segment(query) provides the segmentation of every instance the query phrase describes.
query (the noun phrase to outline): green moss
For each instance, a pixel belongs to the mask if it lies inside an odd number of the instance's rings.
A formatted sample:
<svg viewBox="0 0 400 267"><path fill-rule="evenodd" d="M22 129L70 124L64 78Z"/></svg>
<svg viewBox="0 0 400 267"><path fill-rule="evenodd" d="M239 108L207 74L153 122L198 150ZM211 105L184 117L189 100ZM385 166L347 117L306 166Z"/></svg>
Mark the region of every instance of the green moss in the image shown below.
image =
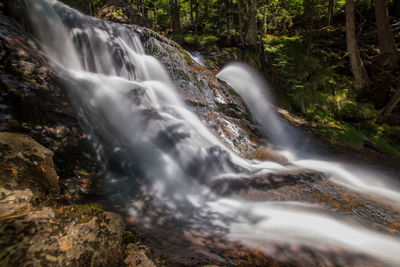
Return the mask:
<svg viewBox="0 0 400 267"><path fill-rule="evenodd" d="M186 73L183 73L184 77L185 80L189 82L191 81L191 80L190 76Z"/></svg>
<svg viewBox="0 0 400 267"><path fill-rule="evenodd" d="M232 95L239 96L239 95L233 88L229 88L229 93Z"/></svg>
<svg viewBox="0 0 400 267"><path fill-rule="evenodd" d="M95 203L91 203L89 204L77 204L70 206L64 206L60 208L55 210L57 216L62 218L65 219L74 219L78 221L78 223L85 223L89 221L94 217L101 217L104 213L104 212L103 208L99 205Z"/></svg>
<svg viewBox="0 0 400 267"><path fill-rule="evenodd" d="M132 231L128 230L125 230L123 234L123 243L126 244L140 242L141 240L140 236L136 233Z"/></svg>

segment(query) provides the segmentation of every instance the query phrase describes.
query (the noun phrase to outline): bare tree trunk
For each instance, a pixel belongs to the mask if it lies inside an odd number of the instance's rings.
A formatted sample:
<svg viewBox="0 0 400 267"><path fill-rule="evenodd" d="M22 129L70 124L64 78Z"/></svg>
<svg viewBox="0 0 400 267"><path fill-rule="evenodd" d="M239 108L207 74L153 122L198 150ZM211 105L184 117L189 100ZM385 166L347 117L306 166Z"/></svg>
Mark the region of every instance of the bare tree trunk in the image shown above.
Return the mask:
<svg viewBox="0 0 400 267"><path fill-rule="evenodd" d="M394 109L400 101L400 89L397 89L397 90L386 106L384 108L381 113L379 120L380 123L382 123L386 121L389 117Z"/></svg>
<svg viewBox="0 0 400 267"><path fill-rule="evenodd" d="M347 48L349 55L351 67L354 77L354 86L357 90L361 90L368 87L370 83L367 72L363 63L361 59L356 41L355 28L354 4L353 0L347 0L346 9L346 40Z"/></svg>
<svg viewBox="0 0 400 267"><path fill-rule="evenodd" d="M395 64L397 60L397 52L393 34L391 30L389 22L388 7L387 0L375 0L375 10L378 38L380 53L389 59L390 59L388 63Z"/></svg>
<svg viewBox="0 0 400 267"><path fill-rule="evenodd" d="M398 18L400 18L400 0L394 0L393 4L394 16Z"/></svg>
<svg viewBox="0 0 400 267"><path fill-rule="evenodd" d="M256 0L248 0L249 4L248 7L249 9L247 13L248 15L248 20L245 38L246 42L246 45L252 47L257 47L258 34L257 27L257 21Z"/></svg>
<svg viewBox="0 0 400 267"><path fill-rule="evenodd" d="M180 9L179 0L169 0L169 8L170 10L169 14L171 27L174 33L179 33L181 32L180 17Z"/></svg>
<svg viewBox="0 0 400 267"><path fill-rule="evenodd" d="M241 0L237 0L238 14L239 33L239 41L241 46L244 46L245 42L244 40L243 25L244 27L243 19L244 19L242 15L242 9Z"/></svg>
<svg viewBox="0 0 400 267"><path fill-rule="evenodd" d="M333 23L334 7L334 0L329 0L328 9L328 25L331 25Z"/></svg>
<svg viewBox="0 0 400 267"><path fill-rule="evenodd" d="M193 11L195 16L194 17L194 22L196 23L198 22L198 18L199 14L198 15L199 11L198 13L199 7L199 2L196 0L194 4L194 6Z"/></svg>
<svg viewBox="0 0 400 267"><path fill-rule="evenodd" d="M307 23L307 54L308 56L311 52L312 42L312 38L313 22L313 0L305 0L303 1L304 7L304 16Z"/></svg>
<svg viewBox="0 0 400 267"><path fill-rule="evenodd" d="M190 0L190 15L191 25L195 24L194 23L194 19L193 12L194 12L193 7L193 0Z"/></svg>

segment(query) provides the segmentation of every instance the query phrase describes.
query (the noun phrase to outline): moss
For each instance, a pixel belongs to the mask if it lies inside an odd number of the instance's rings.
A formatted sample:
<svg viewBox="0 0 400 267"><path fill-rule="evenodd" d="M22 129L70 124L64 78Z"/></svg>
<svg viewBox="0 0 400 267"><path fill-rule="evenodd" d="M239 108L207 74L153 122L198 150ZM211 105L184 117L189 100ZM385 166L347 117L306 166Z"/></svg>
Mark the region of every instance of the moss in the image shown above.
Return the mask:
<svg viewBox="0 0 400 267"><path fill-rule="evenodd" d="M95 203L91 203L89 204L77 204L69 206L63 206L58 209L55 210L56 215L58 218L62 218L68 220L77 220L79 224L80 223L85 223L89 221L94 217L101 217L104 213L104 212L103 208L99 205Z"/></svg>
<svg viewBox="0 0 400 267"><path fill-rule="evenodd" d="M125 230L123 234L123 243L126 244L140 242L141 240L140 236L136 233L130 230Z"/></svg>
<svg viewBox="0 0 400 267"><path fill-rule="evenodd" d="M239 95L233 88L229 88L229 93L232 95L239 96Z"/></svg>
<svg viewBox="0 0 400 267"><path fill-rule="evenodd" d="M183 73L184 77L185 80L189 82L191 81L191 80L190 76L186 73Z"/></svg>

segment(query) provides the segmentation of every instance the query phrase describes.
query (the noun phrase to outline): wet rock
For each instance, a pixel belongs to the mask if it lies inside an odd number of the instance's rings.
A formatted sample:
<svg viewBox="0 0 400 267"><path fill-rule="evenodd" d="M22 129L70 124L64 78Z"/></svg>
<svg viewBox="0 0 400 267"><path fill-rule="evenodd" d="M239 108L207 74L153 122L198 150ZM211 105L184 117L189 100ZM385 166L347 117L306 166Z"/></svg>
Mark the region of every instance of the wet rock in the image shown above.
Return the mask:
<svg viewBox="0 0 400 267"><path fill-rule="evenodd" d="M128 244L125 250L124 260L124 264L127 266L144 266L153 267L157 266L147 255L146 253L149 249L145 246L139 243L130 243L132 244Z"/></svg>
<svg viewBox="0 0 400 267"><path fill-rule="evenodd" d="M304 169L295 170L280 172L276 171L273 173L245 176L240 178L236 177L232 178L226 177L213 180L210 186L215 193L225 196L228 195L239 195L244 198L254 199L256 192L262 192L262 194L268 194L268 190L276 189L282 187L290 185L299 185L318 182L326 178L325 174L310 170Z"/></svg>
<svg viewBox="0 0 400 267"><path fill-rule="evenodd" d="M231 87L224 82L219 80L215 77L215 73L209 70L193 61L189 54L178 44L150 30L140 27L128 26L138 33L143 43L146 53L156 57L166 68L178 92L182 97L190 110L199 116L202 122L210 129L228 146L234 151L240 153L253 151L259 144L257 136L259 132L250 115L244 103Z"/></svg>
<svg viewBox="0 0 400 267"><path fill-rule="evenodd" d="M37 49L37 44L13 24L9 18L0 14L0 54L1 58L0 71L0 119L1 131L17 132L26 134L45 147L54 152L54 163L62 184L61 191L66 191L77 184L90 185L94 183L84 179L98 180L101 169L90 144L79 123L67 90L63 78L54 72L44 57ZM23 4L19 0L9 6L11 14L17 14ZM67 180L74 180L73 184L65 185ZM79 197L79 194L68 194L65 196ZM89 192L91 188L85 188L85 192ZM78 186L74 191L81 192ZM86 175L76 175L82 172Z"/></svg>
<svg viewBox="0 0 400 267"><path fill-rule="evenodd" d="M44 193L59 193L58 178L52 159L53 152L42 146L26 135L4 132L0 134L0 170L2 174L1 184L7 184L28 185L36 191Z"/></svg>

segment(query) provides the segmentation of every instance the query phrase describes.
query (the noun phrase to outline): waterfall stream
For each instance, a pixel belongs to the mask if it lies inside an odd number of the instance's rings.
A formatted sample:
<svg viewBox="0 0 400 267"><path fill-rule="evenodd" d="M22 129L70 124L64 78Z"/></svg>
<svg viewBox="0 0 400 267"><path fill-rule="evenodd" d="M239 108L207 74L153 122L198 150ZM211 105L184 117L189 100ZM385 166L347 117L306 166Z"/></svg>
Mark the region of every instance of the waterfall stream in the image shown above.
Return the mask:
<svg viewBox="0 0 400 267"><path fill-rule="evenodd" d="M356 175L339 164L313 159L304 159L294 155L291 164L285 165L270 161L248 160L232 151L188 108L175 88L165 68L155 58L145 54L139 35L126 26L107 22L86 16L58 2L51 0L25 0L34 29L34 34L43 51L56 70L63 76L70 90L71 98L101 162L107 174L107 184L104 189L110 201L123 206L128 215L150 228L174 229L187 227L199 233L214 233L220 231L233 240L238 240L249 246L267 248L269 243L304 245L320 249L328 249L332 246L356 253L362 253L379 259L389 265L400 265L400 239L325 210L317 204L287 201L253 200L225 193L234 188L252 184L253 177L271 177L267 175L307 168L324 174L333 183L358 191L385 198L398 206L400 199L399 192L376 182L380 177L369 174ZM242 65L231 65L222 70L218 77L233 87L246 103L264 133L278 149L282 149L297 156L293 139L274 111L264 93L266 86L255 73Z"/></svg>

